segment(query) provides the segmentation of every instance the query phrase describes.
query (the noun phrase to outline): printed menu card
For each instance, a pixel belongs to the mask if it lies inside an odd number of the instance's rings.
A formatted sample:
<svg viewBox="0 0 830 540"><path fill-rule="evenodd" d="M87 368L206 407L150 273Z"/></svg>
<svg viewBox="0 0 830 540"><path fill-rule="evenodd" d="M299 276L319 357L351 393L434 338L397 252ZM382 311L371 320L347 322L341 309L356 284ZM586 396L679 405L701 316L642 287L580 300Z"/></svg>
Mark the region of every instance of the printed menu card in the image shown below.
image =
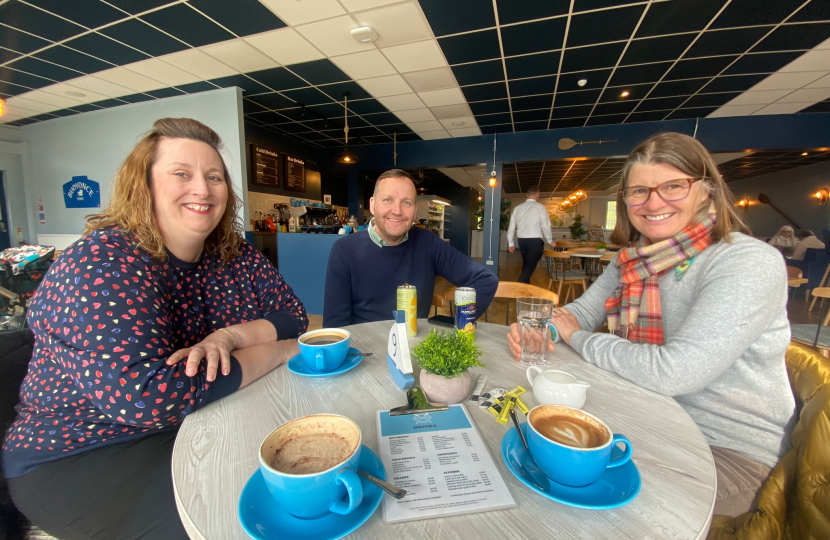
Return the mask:
<svg viewBox="0 0 830 540"><path fill-rule="evenodd" d="M379 453L387 474L387 481L406 490L407 494L402 500L384 496L384 518L387 523L399 522L511 508L516 504L471 419L463 405L451 405L449 410L410 415L392 416L386 411L378 411Z"/></svg>

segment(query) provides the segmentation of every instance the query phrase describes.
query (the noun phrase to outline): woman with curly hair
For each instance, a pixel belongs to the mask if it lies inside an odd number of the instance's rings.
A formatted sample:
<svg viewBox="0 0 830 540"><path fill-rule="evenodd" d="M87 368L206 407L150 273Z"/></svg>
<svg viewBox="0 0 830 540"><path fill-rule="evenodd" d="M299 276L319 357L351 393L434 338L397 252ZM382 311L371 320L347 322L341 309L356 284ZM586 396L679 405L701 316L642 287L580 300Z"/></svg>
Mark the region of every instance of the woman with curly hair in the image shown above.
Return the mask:
<svg viewBox="0 0 830 540"><path fill-rule="evenodd" d="M212 129L192 119L159 119L128 156L117 175L109 207L89 217L84 236L65 251L53 265L32 299L27 318L35 336L34 353L21 389L16 418L3 443L3 467L15 505L33 522L61 540L83 539L188 538L177 514L170 471L173 443L184 416L253 382L298 353L297 338L309 323L302 304L269 261L242 239L237 213L240 203L232 188L228 171L220 154L221 140Z"/></svg>

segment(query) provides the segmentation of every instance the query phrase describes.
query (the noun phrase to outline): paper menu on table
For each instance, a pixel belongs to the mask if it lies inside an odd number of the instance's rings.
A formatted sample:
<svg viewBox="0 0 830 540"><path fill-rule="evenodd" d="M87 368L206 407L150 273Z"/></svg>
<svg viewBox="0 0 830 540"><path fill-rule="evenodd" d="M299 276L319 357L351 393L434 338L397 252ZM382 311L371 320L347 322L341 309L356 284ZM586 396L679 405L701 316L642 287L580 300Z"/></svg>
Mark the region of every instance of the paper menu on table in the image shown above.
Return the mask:
<svg viewBox="0 0 830 540"><path fill-rule="evenodd" d="M384 496L384 520L390 523L510 508L516 505L488 450L463 405L453 405L446 411L397 416L390 416L388 411L378 411L379 453L387 474L387 481L408 491L407 496L400 500Z"/></svg>

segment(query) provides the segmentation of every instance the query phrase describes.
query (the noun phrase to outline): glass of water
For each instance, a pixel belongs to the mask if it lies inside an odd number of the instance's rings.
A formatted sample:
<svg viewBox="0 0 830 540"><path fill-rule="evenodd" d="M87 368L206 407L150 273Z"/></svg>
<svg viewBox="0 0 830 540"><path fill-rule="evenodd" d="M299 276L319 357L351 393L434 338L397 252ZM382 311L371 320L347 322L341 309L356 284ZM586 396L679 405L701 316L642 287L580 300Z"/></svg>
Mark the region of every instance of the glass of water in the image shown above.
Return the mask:
<svg viewBox="0 0 830 540"><path fill-rule="evenodd" d="M546 361L546 356L550 339L550 331L551 317L554 305L551 300L540 298L520 298L516 300L517 306L517 318L520 329L522 356L521 354L521 362L526 365L544 365Z"/></svg>

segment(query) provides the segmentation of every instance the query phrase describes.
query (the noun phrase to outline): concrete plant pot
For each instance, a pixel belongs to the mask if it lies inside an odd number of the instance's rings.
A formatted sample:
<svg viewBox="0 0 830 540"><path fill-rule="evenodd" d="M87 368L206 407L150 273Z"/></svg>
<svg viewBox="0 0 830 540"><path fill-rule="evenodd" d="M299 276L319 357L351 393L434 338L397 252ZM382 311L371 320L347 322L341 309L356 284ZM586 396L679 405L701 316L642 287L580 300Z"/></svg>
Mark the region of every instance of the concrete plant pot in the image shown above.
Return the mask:
<svg viewBox="0 0 830 540"><path fill-rule="evenodd" d="M420 386L429 401L438 403L453 404L459 403L465 399L470 393L472 388L472 378L467 370L460 375L452 378L447 378L443 376L430 373L422 369L419 376Z"/></svg>

